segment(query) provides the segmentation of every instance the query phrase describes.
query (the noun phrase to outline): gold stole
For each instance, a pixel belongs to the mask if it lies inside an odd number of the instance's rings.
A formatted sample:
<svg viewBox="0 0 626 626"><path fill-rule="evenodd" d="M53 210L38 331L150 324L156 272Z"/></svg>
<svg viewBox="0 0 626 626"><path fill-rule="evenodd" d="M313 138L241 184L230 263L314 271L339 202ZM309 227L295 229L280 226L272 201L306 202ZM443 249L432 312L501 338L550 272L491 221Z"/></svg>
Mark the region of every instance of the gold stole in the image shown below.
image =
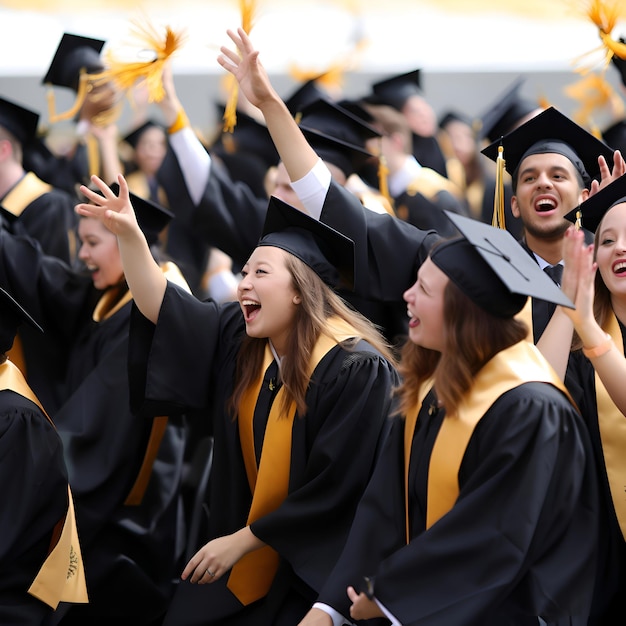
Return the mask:
<svg viewBox="0 0 626 626"><path fill-rule="evenodd" d="M135 481L123 505L130 506L138 506L142 503L149 481L157 454L168 423L168 416L158 416L153 418L152 426L142 463ZM120 298L116 300L118 296L116 290L111 290L104 293L97 304L92 315L94 321L100 322L109 318L126 304L132 300L132 295L129 290ZM160 266L163 272L169 280L189 290L188 286L178 268L174 263L168 262Z"/></svg>
<svg viewBox="0 0 626 626"><path fill-rule="evenodd" d="M596 396L598 419L604 458L611 494L616 514L623 535L626 539L626 417L621 413L612 400L596 372L595 376ZM614 339L615 345L622 355L624 354L622 333L616 318L613 313L602 328Z"/></svg>
<svg viewBox="0 0 626 626"><path fill-rule="evenodd" d="M526 382L547 382L561 390L574 405L563 383L536 347L528 341L524 340L502 351L492 358L476 375L473 386L461 403L455 415L446 414L431 453L428 476L427 513L426 527L429 528L453 507L459 494L458 474L465 451L475 427L486 412L497 399L506 392Z"/></svg>
<svg viewBox="0 0 626 626"><path fill-rule="evenodd" d="M81 551L77 532L72 493L68 484L68 507L64 519L60 520L53 532L53 538L56 542L51 550L27 592L54 609L58 606L59 602L87 603L88 599ZM39 401L26 382L21 372L12 362L7 360L0 367L0 389L12 390L36 404L48 420L52 423Z"/></svg>
<svg viewBox="0 0 626 626"><path fill-rule="evenodd" d="M12 189L9 192L0 203L4 209L18 218L25 208L41 196L52 191L52 186L42 181L32 172L28 172L16 186Z"/></svg>
<svg viewBox="0 0 626 626"><path fill-rule="evenodd" d="M404 435L404 461L405 483L405 509L406 531L406 539L407 545L410 541L410 527L409 504L409 473L410 455L417 418L423 401L426 396L432 387L435 379L431 377L420 385L417 401L415 407L405 416Z"/></svg>
<svg viewBox="0 0 626 626"><path fill-rule="evenodd" d="M252 501L247 522L249 524L278 508L287 496L289 483L292 428L296 410L295 402L291 402L289 409L286 414L281 411L282 400L286 392L284 386L280 388L272 404L266 428L258 471L254 447L253 420L254 410L263 381L265 372L274 359L268 342L266 346L264 360L258 379L243 395L239 406L238 423L243 458L252 495ZM263 597L268 593L279 564L279 554L268 545L244 555L233 567L226 585L242 604L247 605ZM327 321L331 337L321 333L313 349L309 366L310 377L323 357L335 346L346 339L358 336L358 332L346 322L338 318L332 318Z"/></svg>

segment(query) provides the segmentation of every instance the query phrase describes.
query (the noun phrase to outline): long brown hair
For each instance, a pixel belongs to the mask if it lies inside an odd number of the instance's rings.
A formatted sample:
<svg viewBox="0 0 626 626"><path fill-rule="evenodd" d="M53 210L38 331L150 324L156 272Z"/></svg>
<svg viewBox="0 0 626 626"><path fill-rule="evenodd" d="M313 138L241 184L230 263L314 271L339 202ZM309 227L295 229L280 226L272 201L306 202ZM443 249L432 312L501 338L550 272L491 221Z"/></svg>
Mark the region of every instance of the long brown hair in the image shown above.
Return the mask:
<svg viewBox="0 0 626 626"><path fill-rule="evenodd" d="M281 411L286 411L292 401L295 401L298 415L303 416L306 412L306 392L310 382L308 369L311 355L315 344L321 333L328 333L327 322L328 318L336 316L351 324L357 331L360 337L376 348L392 365L396 364L391 348L377 328L368 320L350 307L331 289L325 284L315 272L298 258L290 254L285 254L285 264L292 277L292 286L301 298L281 365L281 380L287 392L284 397ZM263 359L267 339L249 337L245 335L237 356L236 381L233 393L228 403L229 412L235 419L243 393L257 380ZM348 349L353 348L359 338L341 344Z"/></svg>
<svg viewBox="0 0 626 626"><path fill-rule="evenodd" d="M421 382L434 375L434 385L439 400L449 414L454 413L462 397L472 386L474 376L494 355L525 338L528 331L526 324L515 318L502 318L491 315L469 298L450 280L444 291L445 350L441 353L418 346L407 340L402 349L399 368L402 383L396 390L399 400L398 413L405 414L415 405L417 392Z"/></svg>

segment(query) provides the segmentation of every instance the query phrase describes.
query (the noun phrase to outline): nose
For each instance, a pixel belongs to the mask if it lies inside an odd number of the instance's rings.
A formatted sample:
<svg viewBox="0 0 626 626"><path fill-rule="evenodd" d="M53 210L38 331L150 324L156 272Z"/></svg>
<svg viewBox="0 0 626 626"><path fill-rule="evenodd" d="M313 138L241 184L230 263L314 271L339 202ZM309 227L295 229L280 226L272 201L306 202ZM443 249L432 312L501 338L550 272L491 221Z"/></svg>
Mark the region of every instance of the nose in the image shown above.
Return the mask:
<svg viewBox="0 0 626 626"><path fill-rule="evenodd" d="M405 302L409 303L409 304L414 302L415 298L415 288L417 284L417 282L416 282L409 288L403 293L403 298Z"/></svg>
<svg viewBox="0 0 626 626"><path fill-rule="evenodd" d="M552 181L549 176L546 172L541 172L537 177L537 181L536 183L538 187L551 187L552 185Z"/></svg>
<svg viewBox="0 0 626 626"><path fill-rule="evenodd" d="M86 244L82 243L79 248L78 253L78 258L84 261L88 256L86 249Z"/></svg>

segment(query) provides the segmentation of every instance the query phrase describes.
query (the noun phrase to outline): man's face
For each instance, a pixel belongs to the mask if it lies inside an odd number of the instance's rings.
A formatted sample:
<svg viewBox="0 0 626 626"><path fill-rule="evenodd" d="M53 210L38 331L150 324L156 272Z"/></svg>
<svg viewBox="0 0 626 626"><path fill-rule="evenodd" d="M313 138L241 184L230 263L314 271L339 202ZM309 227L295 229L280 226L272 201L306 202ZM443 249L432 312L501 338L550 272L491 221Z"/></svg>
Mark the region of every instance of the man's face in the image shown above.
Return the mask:
<svg viewBox="0 0 626 626"><path fill-rule="evenodd" d="M551 239L562 236L570 223L563 217L587 197L588 193L581 185L580 178L571 161L565 156L554 153L529 155L520 164L517 179L517 189L511 205L513 215L520 218L527 233L539 239Z"/></svg>

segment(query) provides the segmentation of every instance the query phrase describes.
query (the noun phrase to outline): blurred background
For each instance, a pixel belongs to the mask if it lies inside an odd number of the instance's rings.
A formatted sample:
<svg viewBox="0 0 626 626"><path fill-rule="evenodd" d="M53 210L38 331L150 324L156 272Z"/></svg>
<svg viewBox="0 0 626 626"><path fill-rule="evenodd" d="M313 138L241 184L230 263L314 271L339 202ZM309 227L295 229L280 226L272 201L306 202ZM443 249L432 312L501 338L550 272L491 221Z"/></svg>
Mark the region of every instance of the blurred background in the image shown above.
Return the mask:
<svg viewBox="0 0 626 626"><path fill-rule="evenodd" d="M250 34L281 95L287 96L304 80L329 71L330 88L349 98L367 93L371 83L386 76L420 68L423 92L439 114L453 108L478 117L518 76L525 77L521 95L553 105L572 117L581 108L581 99L567 93L583 89L581 68L601 68L603 59L598 29L587 16L590 0L314 0L259 0L254 3L254 26ZM141 54L131 36L132 23L149 23L160 33L167 26L185 34L185 43L172 58L177 90L194 126L202 131L214 124L214 102L222 98L224 74L216 59L220 45L231 43L224 32L241 24L239 0L0 0L0 94L41 112L44 125L46 118L46 87L40 84L64 31L106 40L106 48L133 59ZM590 123L603 128L615 115L608 95L586 91L583 98L598 100ZM623 100L624 93L618 72L610 65L603 77ZM626 23L619 23L612 34L614 40L626 35ZM123 130L133 115L128 107L118 125ZM64 106L63 95L56 94L59 110Z"/></svg>

